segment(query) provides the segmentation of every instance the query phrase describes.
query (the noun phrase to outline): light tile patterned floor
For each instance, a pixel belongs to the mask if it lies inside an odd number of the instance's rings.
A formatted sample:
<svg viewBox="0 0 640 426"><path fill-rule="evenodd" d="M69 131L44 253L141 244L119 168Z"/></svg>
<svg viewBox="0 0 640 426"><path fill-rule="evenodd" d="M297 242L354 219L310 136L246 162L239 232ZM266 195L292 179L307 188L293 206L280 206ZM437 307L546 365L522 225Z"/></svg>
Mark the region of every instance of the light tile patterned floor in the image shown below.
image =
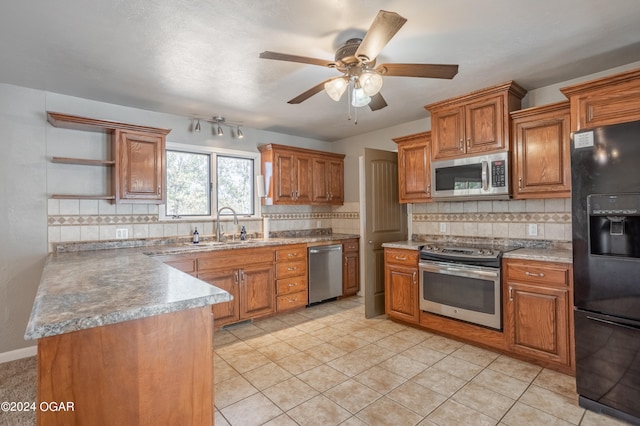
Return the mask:
<svg viewBox="0 0 640 426"><path fill-rule="evenodd" d="M383 316L365 320L362 298L352 297L287 314L232 327L215 333L215 421L217 426L286 425L391 425L395 426L414 425L623 425L620 421L578 407L574 378L499 354L390 321Z"/></svg>

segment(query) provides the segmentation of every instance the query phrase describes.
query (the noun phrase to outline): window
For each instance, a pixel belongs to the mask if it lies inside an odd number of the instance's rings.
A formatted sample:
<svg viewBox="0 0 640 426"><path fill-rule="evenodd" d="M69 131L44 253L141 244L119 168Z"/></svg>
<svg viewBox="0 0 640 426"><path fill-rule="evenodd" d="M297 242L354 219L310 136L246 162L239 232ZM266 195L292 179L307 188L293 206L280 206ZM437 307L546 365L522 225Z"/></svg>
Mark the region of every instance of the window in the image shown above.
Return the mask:
<svg viewBox="0 0 640 426"><path fill-rule="evenodd" d="M160 210L160 220L181 219L214 218L219 207L231 207L238 215L249 216L258 215L254 186L256 170L255 164L259 157L259 153L252 153L178 144L167 143L167 203ZM223 216L232 213L229 211L222 211Z"/></svg>

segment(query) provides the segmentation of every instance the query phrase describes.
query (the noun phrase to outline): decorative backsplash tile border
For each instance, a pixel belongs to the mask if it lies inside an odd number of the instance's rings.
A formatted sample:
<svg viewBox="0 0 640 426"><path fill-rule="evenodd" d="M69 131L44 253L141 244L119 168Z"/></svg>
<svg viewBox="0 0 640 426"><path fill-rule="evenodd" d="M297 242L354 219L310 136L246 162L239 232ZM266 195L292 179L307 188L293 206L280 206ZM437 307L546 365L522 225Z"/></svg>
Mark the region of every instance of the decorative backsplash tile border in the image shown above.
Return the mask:
<svg viewBox="0 0 640 426"><path fill-rule="evenodd" d="M113 224L132 224L155 223L159 222L158 215L82 215L72 216L68 215L58 216L48 216L48 226L67 226L90 225Z"/></svg>
<svg viewBox="0 0 640 426"><path fill-rule="evenodd" d="M571 214L563 212L555 213L542 213L438 213L428 214L414 213L412 216L414 222L480 222L509 223L534 222L571 224Z"/></svg>

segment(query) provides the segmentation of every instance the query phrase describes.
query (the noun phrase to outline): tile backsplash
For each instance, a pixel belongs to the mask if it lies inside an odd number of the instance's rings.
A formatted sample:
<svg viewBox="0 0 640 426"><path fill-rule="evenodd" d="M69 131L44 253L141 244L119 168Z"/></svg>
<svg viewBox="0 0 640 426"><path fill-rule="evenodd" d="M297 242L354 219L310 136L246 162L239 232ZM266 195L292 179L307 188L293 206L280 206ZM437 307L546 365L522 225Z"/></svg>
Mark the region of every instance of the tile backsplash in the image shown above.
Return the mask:
<svg viewBox="0 0 640 426"><path fill-rule="evenodd" d="M423 238L430 236L447 237L480 237L543 240L557 242L571 242L571 199L540 199L534 200L441 202L413 204L412 221L412 233ZM59 200L49 199L48 204L48 231L49 247L54 243L80 241L106 241L116 239L116 229L126 229L129 239L189 237L196 226L203 238L215 234L215 221L210 220L178 221L158 221L158 205L136 204L113 204L103 200ZM269 219L269 228L272 233L295 230L332 229L333 233L360 234L359 202L348 202L341 206L262 206L262 216ZM248 234L262 235L263 223L261 218L239 217L239 225L245 225ZM221 222L222 231L227 235L239 232L239 228L228 218ZM529 235L529 228L535 224L536 235Z"/></svg>
<svg viewBox="0 0 640 426"><path fill-rule="evenodd" d="M215 220L197 220L189 221L159 220L158 206L150 204L113 204L105 200L68 200L48 199L48 240L51 252L54 243L84 241L107 241L116 239L116 230L125 229L129 239L186 237L191 236L196 226L202 238L215 234ZM270 219L270 232L330 228L336 233L359 233L359 203L346 203L342 206L262 206L262 216ZM234 225L230 217L221 222L221 229L227 235L238 232L243 224L249 234L262 235L263 223L261 218L238 217L239 225Z"/></svg>

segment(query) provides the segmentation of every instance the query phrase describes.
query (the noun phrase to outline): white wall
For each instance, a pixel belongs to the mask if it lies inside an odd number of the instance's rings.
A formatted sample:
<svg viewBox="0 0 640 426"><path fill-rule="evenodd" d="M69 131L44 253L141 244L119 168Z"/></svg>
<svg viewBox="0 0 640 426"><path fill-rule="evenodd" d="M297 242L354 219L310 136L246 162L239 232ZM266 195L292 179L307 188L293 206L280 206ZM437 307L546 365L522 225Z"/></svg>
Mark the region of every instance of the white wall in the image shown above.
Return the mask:
<svg viewBox="0 0 640 426"><path fill-rule="evenodd" d="M33 345L35 342L25 342L23 337L47 252L46 194L46 172L45 161L46 143L45 134L46 130L44 114L45 96L44 92L0 84L0 176L0 353Z"/></svg>

